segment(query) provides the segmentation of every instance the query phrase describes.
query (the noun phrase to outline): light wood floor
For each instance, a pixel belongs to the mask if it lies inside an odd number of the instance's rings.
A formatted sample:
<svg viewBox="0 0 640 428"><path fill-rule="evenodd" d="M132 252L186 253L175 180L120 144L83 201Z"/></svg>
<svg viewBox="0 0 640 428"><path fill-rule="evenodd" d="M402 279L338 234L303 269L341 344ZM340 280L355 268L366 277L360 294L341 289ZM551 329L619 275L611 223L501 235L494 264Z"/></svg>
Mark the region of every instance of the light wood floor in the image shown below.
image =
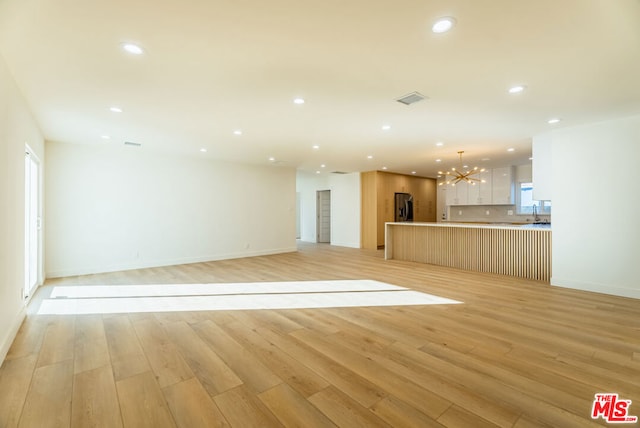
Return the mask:
<svg viewBox="0 0 640 428"><path fill-rule="evenodd" d="M578 427L607 425L601 420L592 421L590 413L595 392L614 392L633 401L629 413L640 416L640 301L557 288L544 283L399 261L383 261L382 252L303 244L297 253L60 279L48 282L31 303L36 306L55 285L197 283L343 279L372 279L465 302L455 305L274 310L76 315L58 316L29 314L0 371L0 427L213 427L328 426L357 427L391 426L398 427Z"/></svg>

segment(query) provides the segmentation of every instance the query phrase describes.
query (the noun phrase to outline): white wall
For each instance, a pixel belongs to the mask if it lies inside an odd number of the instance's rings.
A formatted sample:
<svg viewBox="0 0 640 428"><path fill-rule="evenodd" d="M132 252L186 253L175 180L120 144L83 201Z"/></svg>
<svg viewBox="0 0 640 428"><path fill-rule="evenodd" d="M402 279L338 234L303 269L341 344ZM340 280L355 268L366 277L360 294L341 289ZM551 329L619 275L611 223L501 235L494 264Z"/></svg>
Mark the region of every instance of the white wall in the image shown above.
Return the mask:
<svg viewBox="0 0 640 428"><path fill-rule="evenodd" d="M356 248L360 248L360 211L361 207L360 186L360 173L342 174L314 174L299 171L296 176L296 188L301 200L301 235L300 240L308 242L316 242L316 192L320 190L331 190L331 244Z"/></svg>
<svg viewBox="0 0 640 428"><path fill-rule="evenodd" d="M557 130L552 133L553 225L553 275L551 281L553 285L631 297L640 298L640 269L638 245L640 241L640 227L639 223L640 201L637 188L640 181L640 170L637 163L640 158L640 116L631 117L583 126Z"/></svg>
<svg viewBox="0 0 640 428"><path fill-rule="evenodd" d="M360 242L361 200L361 196L360 173L352 173L350 174L333 174L329 176L329 182L331 193L331 244L341 246L356 248L360 248Z"/></svg>
<svg viewBox="0 0 640 428"><path fill-rule="evenodd" d="M46 202L47 206L47 276L53 277L232 258L295 251L295 173L294 169L269 166L252 166L209 160L205 158L178 156L149 152L142 148L108 145L76 145L47 142Z"/></svg>
<svg viewBox="0 0 640 428"><path fill-rule="evenodd" d="M549 200L553 201L553 195L552 191L553 187L552 172L552 133L546 133L535 137L534 136L532 144L533 164L532 182L533 180L533 198L536 200Z"/></svg>
<svg viewBox="0 0 640 428"><path fill-rule="evenodd" d="M24 221L25 191L24 170L25 142L29 145L39 158L44 162L44 144L43 139L26 103L7 69L4 59L0 56L0 364L3 360L24 317L25 302L22 296L22 289L25 283L24 274L25 259L24 254Z"/></svg>
<svg viewBox="0 0 640 428"><path fill-rule="evenodd" d="M300 240L307 242L317 242L316 233L316 192L319 190L329 190L328 178L328 174L314 174L298 171L296 175L296 190L300 197Z"/></svg>

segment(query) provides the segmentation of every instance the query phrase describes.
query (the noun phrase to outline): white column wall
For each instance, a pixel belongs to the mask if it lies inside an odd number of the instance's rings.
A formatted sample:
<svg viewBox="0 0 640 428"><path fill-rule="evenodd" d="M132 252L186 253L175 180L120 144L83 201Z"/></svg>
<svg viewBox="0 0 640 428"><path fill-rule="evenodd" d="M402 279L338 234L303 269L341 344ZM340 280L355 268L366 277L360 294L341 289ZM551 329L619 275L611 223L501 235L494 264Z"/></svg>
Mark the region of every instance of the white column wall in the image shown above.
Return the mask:
<svg viewBox="0 0 640 428"><path fill-rule="evenodd" d="M295 173L294 169L269 166L252 166L193 157L153 153L141 148L109 145L76 145L47 142L47 159L47 276L54 277L233 258L295 251Z"/></svg>
<svg viewBox="0 0 640 428"><path fill-rule="evenodd" d="M25 160L25 144L29 145L39 158L44 163L44 143L43 138L27 104L10 74L2 57L0 57L0 364L4 359L24 317L25 302L23 298L25 255L24 221L25 193Z"/></svg>
<svg viewBox="0 0 640 428"><path fill-rule="evenodd" d="M553 200L553 196L552 191L553 187L552 172L552 133L546 133L533 138L532 146L533 162L533 171L532 178L534 187L533 190L533 196L534 200Z"/></svg>
<svg viewBox="0 0 640 428"><path fill-rule="evenodd" d="M640 116L626 118L559 130L552 132L552 161L553 205L552 209L553 247L553 275L551 281L553 285L636 298L640 298L640 266L638 262L640 237L640 225L638 218L640 203L637 188L640 178L638 163L640 156Z"/></svg>
<svg viewBox="0 0 640 428"><path fill-rule="evenodd" d="M356 248L360 248L361 197L360 173L352 173L350 174L334 174L329 177L329 181L331 193L331 244L333 245Z"/></svg>

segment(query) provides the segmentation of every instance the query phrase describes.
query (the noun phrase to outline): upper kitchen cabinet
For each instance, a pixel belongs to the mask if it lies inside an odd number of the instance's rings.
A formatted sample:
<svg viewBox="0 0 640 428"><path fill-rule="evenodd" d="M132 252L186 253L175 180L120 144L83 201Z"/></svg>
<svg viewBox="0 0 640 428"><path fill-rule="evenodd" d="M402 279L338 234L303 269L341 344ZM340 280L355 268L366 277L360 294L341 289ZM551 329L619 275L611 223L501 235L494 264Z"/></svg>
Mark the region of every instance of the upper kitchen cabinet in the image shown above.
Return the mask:
<svg viewBox="0 0 640 428"><path fill-rule="evenodd" d="M456 184L451 183L449 184L443 184L443 186L446 186L446 205L468 205L469 203L469 186L466 181L461 181Z"/></svg>
<svg viewBox="0 0 640 428"><path fill-rule="evenodd" d="M468 185L468 205L487 205L492 204L492 170L485 170L472 177L482 180L474 185Z"/></svg>
<svg viewBox="0 0 640 428"><path fill-rule="evenodd" d="M450 185L441 180L443 184L440 186L445 196L445 205L487 205L492 204L492 170L486 170L472 176L480 181L474 184L468 183L463 180L454 185L451 181Z"/></svg>
<svg viewBox="0 0 640 428"><path fill-rule="evenodd" d="M514 180L514 174L513 167L509 166L510 167L496 168L492 170L492 187L491 185L492 192L491 197L492 199L491 204L496 205L509 205L515 203Z"/></svg>

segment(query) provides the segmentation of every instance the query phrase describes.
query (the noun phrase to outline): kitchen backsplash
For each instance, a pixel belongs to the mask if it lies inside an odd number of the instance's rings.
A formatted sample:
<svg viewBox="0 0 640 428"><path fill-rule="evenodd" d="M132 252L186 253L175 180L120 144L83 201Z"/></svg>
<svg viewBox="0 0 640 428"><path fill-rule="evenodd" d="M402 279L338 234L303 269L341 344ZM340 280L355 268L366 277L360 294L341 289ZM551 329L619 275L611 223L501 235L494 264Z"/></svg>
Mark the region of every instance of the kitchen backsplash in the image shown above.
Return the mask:
<svg viewBox="0 0 640 428"><path fill-rule="evenodd" d="M439 221L464 222L480 222L503 223L533 223L534 219L532 214L525 214L521 215L517 214L515 205L474 205L472 206L454 206L448 207L448 216L444 213L440 213ZM538 215L540 221L551 221L551 215Z"/></svg>

